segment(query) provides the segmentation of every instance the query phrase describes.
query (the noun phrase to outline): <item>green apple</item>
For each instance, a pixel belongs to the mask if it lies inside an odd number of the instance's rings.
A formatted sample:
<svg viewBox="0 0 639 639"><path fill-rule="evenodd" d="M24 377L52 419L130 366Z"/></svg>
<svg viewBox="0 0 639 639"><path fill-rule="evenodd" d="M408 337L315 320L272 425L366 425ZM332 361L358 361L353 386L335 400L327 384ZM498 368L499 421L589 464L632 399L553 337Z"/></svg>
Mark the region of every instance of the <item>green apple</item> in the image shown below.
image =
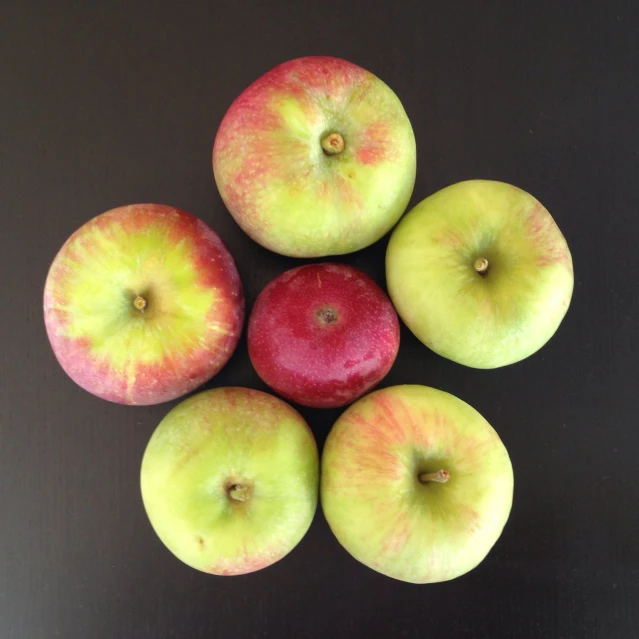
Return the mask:
<svg viewBox="0 0 639 639"><path fill-rule="evenodd" d="M215 140L212 160L215 179L222 198L238 224L256 241L272 251L295 257L315 257L348 253L369 246L390 230L405 210L414 187L416 164L415 139L410 122L397 96L382 80L355 64L334 57L318 56L291 60L276 67L254 82L233 103L223 119Z"/></svg>
<svg viewBox="0 0 639 639"><path fill-rule="evenodd" d="M172 410L157 427L146 448L141 467L141 492L146 512L155 531L167 548L188 565L205 572L220 575L236 575L252 572L270 565L282 558L296 546L309 528L317 506L319 461L315 440L305 421L294 409L281 400L263 392L242 388L219 388L200 393L184 401Z"/></svg>
<svg viewBox="0 0 639 639"><path fill-rule="evenodd" d="M406 385L379 390L357 401L335 423L325 444L322 459L321 499L324 514L337 539L353 557L371 568L396 579L414 583L429 583L449 580L468 572L484 559L499 537L511 511L513 488L513 471L507 451L496 432L476 410L452 395L426 386Z"/></svg>
<svg viewBox="0 0 639 639"><path fill-rule="evenodd" d="M413 333L433 351L456 362L475 368L495 368L522 360L540 349L555 333L569 307L574 281L571 255L566 241L550 214L533 196L514 186L497 181L471 180L452 185L425 199L411 210L394 230L387 250L386 267L388 289L398 313Z"/></svg>

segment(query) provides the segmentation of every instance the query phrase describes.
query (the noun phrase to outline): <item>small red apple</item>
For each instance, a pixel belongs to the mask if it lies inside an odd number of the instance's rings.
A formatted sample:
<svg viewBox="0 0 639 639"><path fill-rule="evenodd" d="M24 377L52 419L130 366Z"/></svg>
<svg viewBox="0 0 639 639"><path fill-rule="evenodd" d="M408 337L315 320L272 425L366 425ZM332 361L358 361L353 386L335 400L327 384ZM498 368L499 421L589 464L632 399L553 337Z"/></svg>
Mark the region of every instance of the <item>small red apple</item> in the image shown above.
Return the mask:
<svg viewBox="0 0 639 639"><path fill-rule="evenodd" d="M399 348L399 322L391 302L382 290L368 275L353 267L341 264L326 263L303 266L287 271L269 283L258 297L250 318L248 332L248 346L250 358L258 374L265 383L286 398L303 405L324 408L344 406L361 396L381 381L393 364Z"/></svg>

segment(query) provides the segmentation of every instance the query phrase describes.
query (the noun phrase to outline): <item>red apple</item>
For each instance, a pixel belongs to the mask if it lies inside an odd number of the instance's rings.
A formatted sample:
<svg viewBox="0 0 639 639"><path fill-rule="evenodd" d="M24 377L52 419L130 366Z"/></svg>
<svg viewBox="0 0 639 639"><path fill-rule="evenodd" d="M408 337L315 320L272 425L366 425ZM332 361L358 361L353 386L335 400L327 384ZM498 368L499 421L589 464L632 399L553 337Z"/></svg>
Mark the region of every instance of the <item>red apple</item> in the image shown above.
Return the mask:
<svg viewBox="0 0 639 639"><path fill-rule="evenodd" d="M248 332L248 347L251 361L262 380L281 395L302 405L325 408L343 406L353 401L378 384L391 368L399 349L399 321L390 300L371 278L356 268L341 264L326 263L303 266L287 271L269 283L258 297L250 318Z"/></svg>
<svg viewBox="0 0 639 639"><path fill-rule="evenodd" d="M113 209L87 222L68 239L54 260L47 278L44 295L44 310L47 332L56 357L69 376L83 388L101 398L124 404L153 404L170 400L191 391L217 373L230 357L238 341L244 317L244 299L240 280L234 261L218 236L202 220L167 205L138 204Z"/></svg>

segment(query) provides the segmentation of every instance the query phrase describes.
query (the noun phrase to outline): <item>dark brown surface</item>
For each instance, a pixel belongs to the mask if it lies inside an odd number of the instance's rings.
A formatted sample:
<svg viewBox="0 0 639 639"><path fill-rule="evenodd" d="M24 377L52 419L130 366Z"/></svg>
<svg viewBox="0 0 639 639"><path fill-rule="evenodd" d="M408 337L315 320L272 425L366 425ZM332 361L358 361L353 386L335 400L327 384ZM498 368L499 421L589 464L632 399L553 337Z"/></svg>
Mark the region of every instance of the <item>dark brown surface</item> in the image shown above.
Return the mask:
<svg viewBox="0 0 639 639"><path fill-rule="evenodd" d="M409 9L390 2L263 3L128 3L32 2L8 0L0 7L0 300L1 338L0 431L0 638L322 638L326 637L627 638L639 636L639 490L637 396L639 358L636 244L639 230L639 135L639 20L631 2L554 3L422 2ZM170 407L129 408L101 402L74 385L57 365L45 338L40 295L50 260L68 235L91 216L120 204L150 200L175 205L202 217L220 233L237 260L250 305L270 278L299 263L264 251L243 234L225 210L214 186L210 162L212 140L226 107L252 81L278 62L308 53L342 56L375 72L399 94L412 121L418 144L418 176L412 204L447 184L472 177L498 178L528 189L550 209L572 247L577 285L571 310L554 339L540 353L517 365L491 372L466 369L433 355L403 328L399 359L383 384L423 383L450 391L475 406L499 431L512 456L516 482L514 509L503 536L484 564L466 576L447 584L419 587L392 581L358 564L337 544L320 513L300 546L279 564L250 576L217 579L184 567L163 548L146 521L138 490L139 461L151 431ZM245 342L213 384L263 387L250 367ZM383 281L386 238L373 247L343 259ZM321 445L338 411L303 410Z"/></svg>

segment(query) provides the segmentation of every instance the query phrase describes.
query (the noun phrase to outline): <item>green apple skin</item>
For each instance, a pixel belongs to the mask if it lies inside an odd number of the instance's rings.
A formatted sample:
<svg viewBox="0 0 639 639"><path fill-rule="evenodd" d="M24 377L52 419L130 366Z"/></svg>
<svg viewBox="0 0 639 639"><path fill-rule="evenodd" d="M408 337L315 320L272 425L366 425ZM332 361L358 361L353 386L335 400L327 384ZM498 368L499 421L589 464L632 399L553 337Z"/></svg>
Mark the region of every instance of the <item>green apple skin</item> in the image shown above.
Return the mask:
<svg viewBox="0 0 639 639"><path fill-rule="evenodd" d="M539 350L555 333L567 311L571 300L574 282L572 258L566 241L550 214L533 196L514 186L501 182L482 180L470 180L444 188L416 205L397 226L390 239L386 257L386 271L389 294L400 316L414 334L426 345L440 355L466 366L483 369L495 368L522 360ZM482 258L488 261L488 270L482 274L474 266Z"/></svg>
<svg viewBox="0 0 639 639"><path fill-rule="evenodd" d="M341 545L357 560L377 571L395 579L418 584L446 581L470 571L484 559L499 537L510 513L513 493L513 470L507 451L496 432L477 411L453 395L426 386L404 385L379 390L357 401L335 423L327 439L322 456L321 501L326 519ZM446 483L419 480L423 473L437 473L443 469L451 476Z"/></svg>
<svg viewBox="0 0 639 639"><path fill-rule="evenodd" d="M318 56L292 60L277 66L250 85L232 104L221 123L214 144L212 161L215 179L223 201L242 229L254 240L272 251L294 257L316 257L349 253L363 248L378 240L394 226L407 206L414 186L416 167L416 146L411 124L398 97L382 80L357 65L334 57ZM327 143L333 133L342 137L343 149Z"/></svg>
<svg viewBox="0 0 639 639"><path fill-rule="evenodd" d="M205 391L189 398L170 411L156 429L147 446L141 466L141 489L144 506L153 528L166 547L187 565L202 571L218 575L238 575L252 572L268 566L281 559L295 547L309 528L317 507L319 475L318 449L309 427L297 411L281 400L263 392L243 388L229 387Z"/></svg>

